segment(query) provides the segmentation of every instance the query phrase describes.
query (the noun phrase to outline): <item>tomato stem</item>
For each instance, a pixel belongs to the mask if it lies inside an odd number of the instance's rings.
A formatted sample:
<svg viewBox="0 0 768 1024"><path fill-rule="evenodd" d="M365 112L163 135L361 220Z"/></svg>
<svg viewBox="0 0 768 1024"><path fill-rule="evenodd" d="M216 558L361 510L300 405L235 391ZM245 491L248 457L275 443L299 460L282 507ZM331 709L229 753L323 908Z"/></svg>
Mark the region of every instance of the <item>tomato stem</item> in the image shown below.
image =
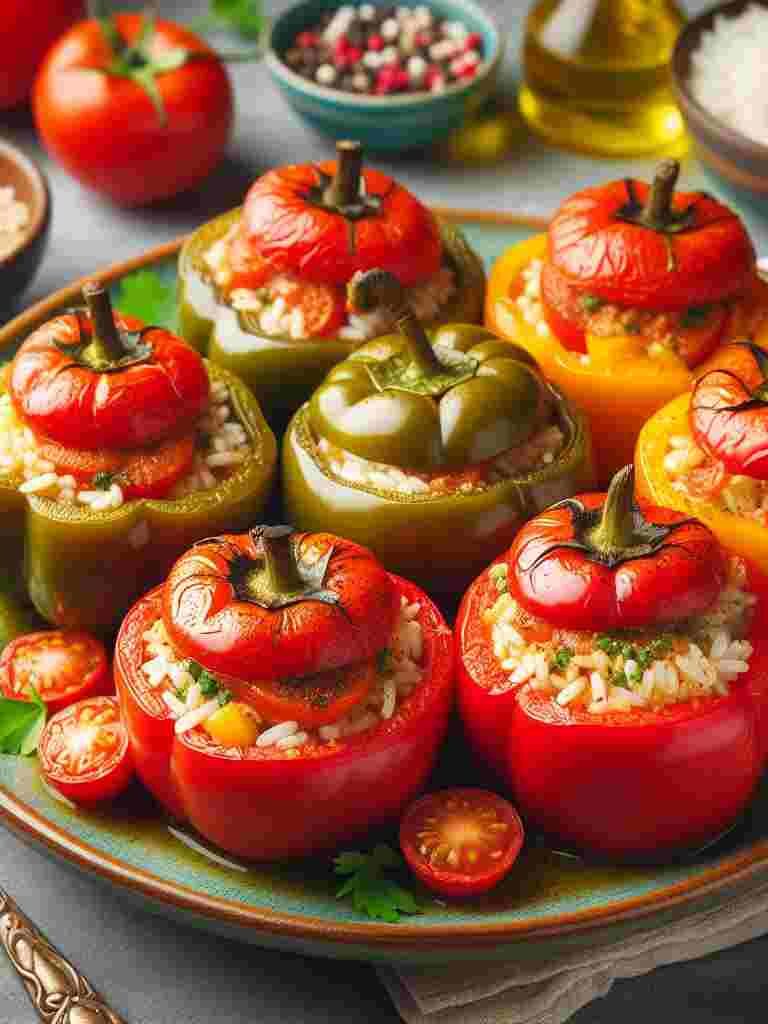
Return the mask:
<svg viewBox="0 0 768 1024"><path fill-rule="evenodd" d="M327 206L342 210L347 207L352 207L360 201L360 188L363 165L363 152L361 144L357 141L341 140L336 144L337 154L336 172L323 197L323 201Z"/></svg>
<svg viewBox="0 0 768 1024"><path fill-rule="evenodd" d="M300 574L291 538L294 530L289 526L264 527L260 534L264 558L265 587L275 595L293 594L306 588L306 583Z"/></svg>
<svg viewBox="0 0 768 1024"><path fill-rule="evenodd" d="M349 286L349 300L352 308L361 312L366 312L381 306L391 310L396 314L398 331L407 339L410 358L422 375L428 377L445 371L438 358L423 326L409 305L406 294L399 280L392 274L386 271L374 269L353 280Z"/></svg>
<svg viewBox="0 0 768 1024"><path fill-rule="evenodd" d="M634 517L634 467L629 465L618 471L611 481L598 525L591 530L587 538L590 546L600 553L610 557L635 546L637 542Z"/></svg>
<svg viewBox="0 0 768 1024"><path fill-rule="evenodd" d="M658 166L648 200L643 212L643 218L648 225L657 229L666 227L674 218L672 207L672 202L676 185L680 171L680 163L675 160L665 160Z"/></svg>
<svg viewBox="0 0 768 1024"><path fill-rule="evenodd" d="M118 363L127 354L115 321L109 294L100 281L95 281L84 284L82 293L90 314L93 327L93 337L88 347L91 355L97 361L111 364Z"/></svg>

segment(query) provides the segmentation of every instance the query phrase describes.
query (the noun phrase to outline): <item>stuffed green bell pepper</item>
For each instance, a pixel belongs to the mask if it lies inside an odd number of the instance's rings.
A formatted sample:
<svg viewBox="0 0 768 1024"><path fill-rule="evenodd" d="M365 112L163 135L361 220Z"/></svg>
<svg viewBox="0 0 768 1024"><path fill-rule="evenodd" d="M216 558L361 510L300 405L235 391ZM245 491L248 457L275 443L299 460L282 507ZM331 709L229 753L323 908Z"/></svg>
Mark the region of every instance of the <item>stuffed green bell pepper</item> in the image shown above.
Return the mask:
<svg viewBox="0 0 768 1024"><path fill-rule="evenodd" d="M356 274L379 266L391 272L407 287L410 302L425 322L481 322L485 280L482 264L458 230L437 220L411 193L381 172L363 168L360 144L340 142L337 161L275 168L253 183L243 206L208 223L191 236L180 255L180 316L183 336L217 363L240 376L256 394L270 422L283 422L309 397L331 367L348 356L359 345L394 326L385 309L368 316L348 312L344 289Z"/></svg>
<svg viewBox="0 0 768 1024"><path fill-rule="evenodd" d="M223 529L244 529L260 516L268 497L276 464L276 442L248 388L227 370L207 364L196 351L170 332L112 312L107 293L97 284L84 288L88 308L69 311L48 321L27 338L4 373L0 404L0 498L3 555L7 566L18 565L23 550L23 572L29 596L42 617L60 626L109 630L142 592L162 578L179 554L197 540Z"/></svg>
<svg viewBox="0 0 768 1024"><path fill-rule="evenodd" d="M294 416L283 443L284 496L288 515L300 530L333 530L374 549L387 568L441 592L457 591L509 543L523 522L551 503L593 485L592 449L586 421L540 373L530 355L477 325L455 324L438 327L429 337L409 306L400 283L388 272L372 271L355 280L350 287L351 306L364 311L385 307L394 313L399 332L366 344L331 371L313 397Z"/></svg>

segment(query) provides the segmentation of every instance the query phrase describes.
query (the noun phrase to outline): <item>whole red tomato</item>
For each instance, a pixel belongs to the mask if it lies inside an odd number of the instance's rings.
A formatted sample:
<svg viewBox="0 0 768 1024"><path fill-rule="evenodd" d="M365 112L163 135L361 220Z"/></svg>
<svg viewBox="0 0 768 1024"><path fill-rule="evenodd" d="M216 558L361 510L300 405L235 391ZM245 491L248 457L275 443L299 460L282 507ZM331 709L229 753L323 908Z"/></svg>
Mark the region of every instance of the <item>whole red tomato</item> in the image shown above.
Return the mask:
<svg viewBox="0 0 768 1024"><path fill-rule="evenodd" d="M228 74L214 51L192 32L162 19L147 24L141 14L119 14L103 22L88 20L77 23L52 48L39 72L34 89L34 114L39 134L52 155L83 185L105 194L122 205L136 205L167 198L200 182L218 164L229 138L233 116L232 94Z"/></svg>
<svg viewBox="0 0 768 1024"><path fill-rule="evenodd" d="M3 44L0 56L0 109L8 109L21 103L29 96L36 72L49 48L60 35L85 13L84 0L35 0L34 17L30 17L30 0L4 0L0 5L0 40Z"/></svg>

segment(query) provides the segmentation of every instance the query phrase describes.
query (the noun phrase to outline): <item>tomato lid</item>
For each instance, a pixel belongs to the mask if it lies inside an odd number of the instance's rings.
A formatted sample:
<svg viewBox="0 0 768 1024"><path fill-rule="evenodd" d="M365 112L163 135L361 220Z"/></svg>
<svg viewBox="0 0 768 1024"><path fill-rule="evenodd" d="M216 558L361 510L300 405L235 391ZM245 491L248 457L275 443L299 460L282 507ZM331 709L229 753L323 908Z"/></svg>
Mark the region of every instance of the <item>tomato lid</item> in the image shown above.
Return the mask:
<svg viewBox="0 0 768 1024"><path fill-rule="evenodd" d="M378 267L392 272L406 287L428 279L440 269L442 249L437 222L432 214L413 194L382 172L362 168L363 152L358 142L342 141L337 144L338 160L315 164L292 165L271 170L253 184L245 200L237 245L240 255L249 247L254 262L266 261L276 273L291 273L303 279L325 284L345 285L355 274Z"/></svg>
<svg viewBox="0 0 768 1024"><path fill-rule="evenodd" d="M78 309L46 322L24 342L15 357L10 370L9 389L14 407L21 420L40 436L64 446L87 450L136 449L162 441L192 426L205 407L210 387L202 357L180 338L166 330L114 312L106 289L95 281L82 288L88 310Z"/></svg>
<svg viewBox="0 0 768 1024"><path fill-rule="evenodd" d="M174 565L163 588L163 620L178 654L192 659L214 674L251 682L301 677L351 665L374 657L391 639L399 604L397 590L390 576L370 551L354 543L326 533L298 533L288 526L260 526L244 534L208 538L191 547Z"/></svg>
<svg viewBox="0 0 768 1024"><path fill-rule="evenodd" d="M665 161L659 166L652 186L629 178L580 191L565 200L549 224L549 258L573 288L608 302L635 308L658 310L682 310L734 298L748 290L755 276L756 257L750 237L736 213L707 194L674 192L681 166L678 161Z"/></svg>
<svg viewBox="0 0 768 1024"><path fill-rule="evenodd" d="M528 522L516 537L508 555L510 592L526 611L558 628L598 632L651 627L681 621L706 610L714 603L726 581L726 557L712 532L702 523L672 510L647 505L641 510L634 500L634 469L631 465L616 473L606 494L583 494L558 503Z"/></svg>
<svg viewBox="0 0 768 1024"><path fill-rule="evenodd" d="M768 479L768 353L752 342L738 342L724 347L715 361L716 367L700 377L694 386L689 415L691 429L696 442L721 470L719 474L715 471L715 483L710 493L714 493L722 485L725 472L762 480Z"/></svg>

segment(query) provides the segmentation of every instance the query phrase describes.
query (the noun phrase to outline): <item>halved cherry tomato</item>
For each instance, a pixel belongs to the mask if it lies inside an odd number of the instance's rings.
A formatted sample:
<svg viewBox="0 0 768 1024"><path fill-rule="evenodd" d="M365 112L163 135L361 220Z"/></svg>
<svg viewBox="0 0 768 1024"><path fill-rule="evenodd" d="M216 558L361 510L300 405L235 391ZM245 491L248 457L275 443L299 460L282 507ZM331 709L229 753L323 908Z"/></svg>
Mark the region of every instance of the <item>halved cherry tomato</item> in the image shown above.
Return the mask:
<svg viewBox="0 0 768 1024"><path fill-rule="evenodd" d="M407 810L400 825L400 843L402 851L412 871L430 889L449 898L468 898L487 892L495 886L508 874L522 847L524 836L523 825L516 811L509 802L492 792L471 788L459 788L435 792L422 797Z"/></svg>
<svg viewBox="0 0 768 1024"><path fill-rule="evenodd" d="M376 663L371 660L343 668L295 679L249 683L228 682L228 687L239 698L249 704L271 721L295 721L306 728L315 728L339 720L365 699L372 688L376 677Z"/></svg>
<svg viewBox="0 0 768 1024"><path fill-rule="evenodd" d="M284 298L288 307L300 309L303 316L305 334L310 337L317 337L330 334L342 324L346 310L346 298L342 289L323 284L280 278L273 283L273 290Z"/></svg>
<svg viewBox="0 0 768 1024"><path fill-rule="evenodd" d="M113 800L125 790L133 777L133 762L129 747L127 730L121 719L118 701L115 697L94 697L74 704L55 715L46 725L41 737L38 750L41 768L47 782L66 797L82 805L90 805Z"/></svg>
<svg viewBox="0 0 768 1024"><path fill-rule="evenodd" d="M0 657L0 689L8 698L27 699L31 697L31 688L35 689L52 714L84 698L113 692L113 684L106 650L99 640L84 631L49 630L31 633L18 637L5 648Z"/></svg>
<svg viewBox="0 0 768 1024"><path fill-rule="evenodd" d="M92 484L95 476L102 473L113 476L122 489L125 498L160 498L167 495L176 482L190 469L194 458L195 440L193 434L169 439L150 448L128 451L106 450L93 450L70 448L52 441L40 441L40 457L53 463L57 473L73 475L79 483Z"/></svg>

